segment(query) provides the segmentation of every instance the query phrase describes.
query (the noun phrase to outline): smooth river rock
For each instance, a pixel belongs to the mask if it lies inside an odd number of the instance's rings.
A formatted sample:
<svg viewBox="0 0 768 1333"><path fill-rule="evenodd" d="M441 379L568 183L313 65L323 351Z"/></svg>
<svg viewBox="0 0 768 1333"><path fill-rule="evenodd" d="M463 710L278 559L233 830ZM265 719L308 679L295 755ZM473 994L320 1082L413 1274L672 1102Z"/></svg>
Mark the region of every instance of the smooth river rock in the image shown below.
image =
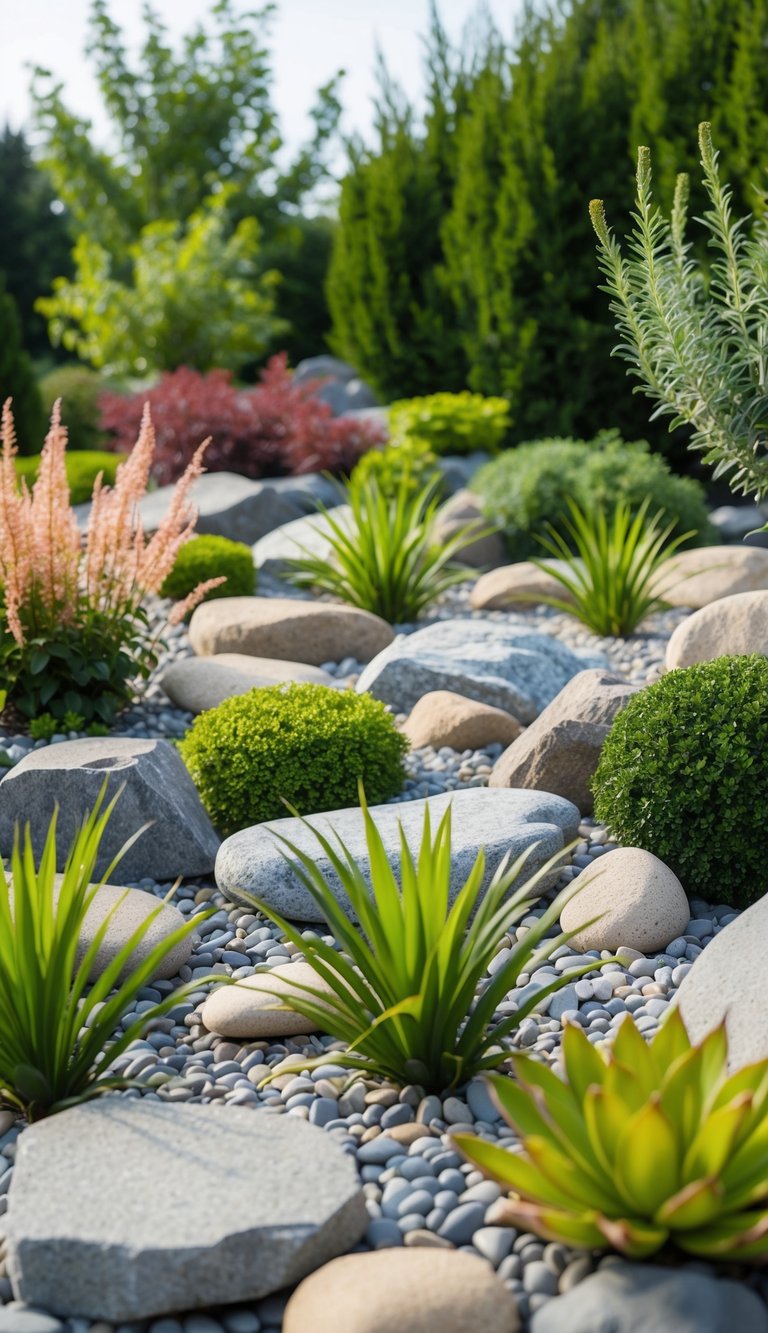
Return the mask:
<svg viewBox="0 0 768 1333"><path fill-rule="evenodd" d="M461 529L471 526L478 534L457 552L456 559L459 563L478 568L500 564L504 558L504 543L499 533L490 529L490 525L483 511L480 498L469 489L461 489L442 505L436 516L433 537L435 544L442 545L457 534Z"/></svg>
<svg viewBox="0 0 768 1333"><path fill-rule="evenodd" d="M317 665L350 657L367 662L393 641L393 631L385 621L370 613L344 605L277 597L235 597L216 599L198 606L191 617L189 628L190 642L196 654L204 656L232 653L274 658Z"/></svg>
<svg viewBox="0 0 768 1333"><path fill-rule="evenodd" d="M451 902L465 880L482 845L486 853L486 883L507 851L514 860L525 848L534 847L525 868L529 875L576 835L580 813L570 802L546 793L475 788L413 801L375 806L370 810L396 874L399 863L400 823L412 853L417 853L422 833L425 804L429 803L433 829L449 805L452 809L452 853ZM346 844L365 878L369 881L369 864L361 810L356 807L310 816L307 823L292 817L260 824L232 835L221 846L216 863L216 883L230 898L247 902L249 893L290 919L310 922L323 921L316 905L281 852L277 833L310 854L333 888L351 919L355 919L338 881L310 828L316 828L328 836L334 829Z"/></svg>
<svg viewBox="0 0 768 1333"><path fill-rule="evenodd" d="M0 785L0 854L10 856L16 823L30 823L35 856L40 855L55 807L59 807L57 826L57 870L63 870L74 832L95 803L106 778L108 801L124 786L103 837L95 874L104 874L128 838L148 824L147 828L119 862L120 877L131 881L148 877L160 881L210 873L220 842L177 749L165 740L110 736L61 742L31 752L5 775Z"/></svg>
<svg viewBox="0 0 768 1333"><path fill-rule="evenodd" d="M562 910L561 927L563 931L578 930L569 945L576 950L611 950L626 947L648 954L661 950L672 940L684 934L690 919L689 904L683 887L671 869L649 851L625 846L607 853L581 872L575 882L579 889ZM587 921L594 921L583 929L578 928Z"/></svg>
<svg viewBox="0 0 768 1333"><path fill-rule="evenodd" d="M544 598L551 597L567 601L571 600L568 590L555 578L532 561L522 561L490 570L478 579L470 594L470 605L477 610L503 609L521 611L529 610ZM568 571L568 561L552 559L546 562L549 567Z"/></svg>
<svg viewBox="0 0 768 1333"><path fill-rule="evenodd" d="M673 556L660 572L660 580L664 588L664 600L674 606L700 608L725 597L743 593L768 589L768 550L752 546L719 545L690 549Z"/></svg>
<svg viewBox="0 0 768 1333"><path fill-rule="evenodd" d="M449 691L436 691L425 695L418 701L402 729L414 748L430 746L436 749L447 746L459 751L480 749L491 743L508 744L521 734L522 728L519 722L509 713Z"/></svg>
<svg viewBox="0 0 768 1333"><path fill-rule="evenodd" d="M714 660L720 656L757 653L768 656L768 591L755 591L721 598L697 610L678 625L668 642L665 662L667 670L690 666L698 662Z"/></svg>
<svg viewBox="0 0 768 1333"><path fill-rule="evenodd" d="M441 621L400 637L371 661L359 677L356 688L392 705L399 712L411 710L423 695L436 690L448 690L507 711L524 723L531 722L574 675L588 666L602 665L598 660L580 658L553 636L529 631L524 624L508 625L494 621L464 620ZM221 606L221 600L207 605Z"/></svg>
<svg viewBox="0 0 768 1333"><path fill-rule="evenodd" d="M251 689L289 682L305 682L334 686L338 681L327 672L305 663L233 653L223 653L208 657L188 657L177 660L162 675L160 683L164 691L176 706L196 714L218 706L223 700L246 693Z"/></svg>
<svg viewBox="0 0 768 1333"><path fill-rule="evenodd" d="M19 1137L4 1226L8 1234L8 1269L16 1297L62 1316L73 1315L115 1323L150 1318L168 1312L254 1300L293 1283L355 1244L366 1230L367 1214L355 1164L326 1133L293 1116L278 1117L248 1108L154 1103L108 1096L34 1124Z"/></svg>
<svg viewBox="0 0 768 1333"><path fill-rule="evenodd" d="M141 889L126 888L112 884L105 884L97 888L87 911L80 934L76 955L76 967L80 964L107 916L113 911L107 930L95 957L89 978L94 981L113 960L135 932L153 913L158 912L143 938L134 948L122 976L144 961L155 947L179 929L186 920L175 906ZM153 979L167 979L177 977L180 968L188 961L194 946L194 934L188 934L164 956L153 975ZM54 898L58 900L60 880L57 876L58 883L54 887Z"/></svg>
<svg viewBox="0 0 768 1333"><path fill-rule="evenodd" d="M310 986L327 994L331 989L310 964L299 961L259 972L213 991L202 1005L202 1021L206 1028L223 1036L244 1039L309 1034L319 1029L313 1020L290 1008L291 997L303 993L301 987Z"/></svg>

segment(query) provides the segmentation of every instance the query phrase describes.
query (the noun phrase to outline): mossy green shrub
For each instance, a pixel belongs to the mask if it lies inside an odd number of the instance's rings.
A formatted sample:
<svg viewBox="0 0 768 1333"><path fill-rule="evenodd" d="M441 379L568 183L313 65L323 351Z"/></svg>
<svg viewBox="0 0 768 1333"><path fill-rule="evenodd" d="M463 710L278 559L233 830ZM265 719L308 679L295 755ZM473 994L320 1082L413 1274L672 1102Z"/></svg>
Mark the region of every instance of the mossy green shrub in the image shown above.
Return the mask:
<svg viewBox="0 0 768 1333"><path fill-rule="evenodd" d="M362 456L352 471L349 484L354 487L373 479L380 491L388 497L396 497L403 481L407 478L409 490L418 491L431 482L441 484L442 476L439 470L437 456L430 447L417 439L405 437L392 441L384 447L370 449Z"/></svg>
<svg viewBox="0 0 768 1333"><path fill-rule="evenodd" d="M650 513L663 508L666 521L677 520L677 533L695 530L698 534L684 545L705 545L717 539L709 519L704 488L698 481L673 475L664 459L651 452L646 442L625 443L613 432L606 432L590 442L556 438L522 444L484 465L472 478L472 489L481 496L488 519L501 526L511 560L524 560L543 552L536 535L543 533L548 522L559 528L568 516L569 497L584 510L599 504L608 509L623 500L635 511L648 496Z"/></svg>
<svg viewBox="0 0 768 1333"><path fill-rule="evenodd" d="M510 403L503 397L490 397L465 391L460 393L440 393L396 401L389 408L389 430L392 438L420 442L439 455L454 454L470 454L477 451L496 453L502 445L510 427Z"/></svg>
<svg viewBox="0 0 768 1333"><path fill-rule="evenodd" d="M65 454L65 463L72 504L85 503L91 499L94 483L99 473L103 473L104 485L114 485L117 468L127 455L98 451L79 451ZM14 461L17 477L24 477L30 486L35 482L39 466L40 455L22 457L17 456Z"/></svg>
<svg viewBox="0 0 768 1333"><path fill-rule="evenodd" d="M99 399L102 393L113 387L97 372L83 365L64 365L51 371L40 379L38 386L47 417L49 417L55 400L62 399L62 421L68 432L68 447L69 451L90 450L100 450L106 439L106 433L101 429Z"/></svg>
<svg viewBox="0 0 768 1333"><path fill-rule="evenodd" d="M380 803L400 791L404 777L403 758L409 746L383 704L370 696L328 686L297 683L257 688L199 715L180 745L181 753L210 816L224 835L254 824L284 817L288 813L281 797L304 814L358 805L358 779L362 778L370 804Z"/></svg>
<svg viewBox="0 0 768 1333"><path fill-rule="evenodd" d="M177 601L183 600L201 583L209 579L223 576L227 581L206 594L204 601L224 597L253 595L256 585L256 572L251 548L243 543L236 542L221 536L204 534L192 538L180 548L173 568L161 587L161 595Z"/></svg>
<svg viewBox="0 0 768 1333"><path fill-rule="evenodd" d="M675 871L689 895L744 908L768 891L768 864L765 853L764 815L768 805L768 660L760 655L724 657L672 671L633 697L618 715L605 742L593 781L596 819L607 823L621 842L653 852Z"/></svg>

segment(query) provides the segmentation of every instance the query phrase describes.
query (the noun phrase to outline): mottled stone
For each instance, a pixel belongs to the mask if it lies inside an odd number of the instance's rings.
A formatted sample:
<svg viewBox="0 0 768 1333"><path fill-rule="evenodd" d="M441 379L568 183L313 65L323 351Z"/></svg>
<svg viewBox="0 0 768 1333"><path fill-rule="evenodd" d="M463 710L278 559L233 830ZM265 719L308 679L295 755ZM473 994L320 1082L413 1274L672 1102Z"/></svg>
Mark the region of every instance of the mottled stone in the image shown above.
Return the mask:
<svg viewBox="0 0 768 1333"><path fill-rule="evenodd" d="M663 949L670 941L684 933L690 916L690 910L684 889L672 870L650 852L637 848L627 847L611 851L582 871L577 880L577 890L561 912L561 926L564 931L578 930L569 945L576 950L615 950L621 947L636 949L646 954ZM589 921L594 923L579 930L580 925Z"/></svg>
<svg viewBox="0 0 768 1333"><path fill-rule="evenodd" d="M768 656L768 591L755 591L721 598L697 610L678 625L668 642L666 654L666 669L671 670L728 655L757 653Z"/></svg>
<svg viewBox="0 0 768 1333"><path fill-rule="evenodd" d="M659 579L665 601L674 606L700 608L728 596L768 589L768 551L757 547L718 545L687 550L673 556L660 572Z"/></svg>

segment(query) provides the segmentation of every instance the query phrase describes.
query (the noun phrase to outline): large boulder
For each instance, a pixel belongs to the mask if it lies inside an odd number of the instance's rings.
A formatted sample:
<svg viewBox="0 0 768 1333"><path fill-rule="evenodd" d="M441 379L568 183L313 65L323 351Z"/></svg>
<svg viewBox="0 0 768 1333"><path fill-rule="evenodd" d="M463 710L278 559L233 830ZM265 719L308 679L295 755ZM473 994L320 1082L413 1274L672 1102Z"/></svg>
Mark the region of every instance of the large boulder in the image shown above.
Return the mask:
<svg viewBox="0 0 768 1333"><path fill-rule="evenodd" d="M511 565L503 565L481 576L470 593L470 605L477 610L502 609L520 611L529 610L548 596L570 602L570 596L567 590L558 580L531 561L522 561ZM552 559L547 562L548 566L566 571L568 567L566 561Z"/></svg>
<svg viewBox="0 0 768 1333"><path fill-rule="evenodd" d="M554 792L573 802L585 814L592 813L593 803L590 782L596 768L601 748L617 714L637 690L622 677L602 669L590 669L573 676L547 707L498 759L489 781L491 787L524 787Z"/></svg>
<svg viewBox="0 0 768 1333"><path fill-rule="evenodd" d="M462 529L470 525L480 534L457 553L456 560L471 567L495 566L504 560L504 545L501 536L496 532L487 530L490 526L482 510L480 499L470 489L460 489L438 511L434 531L434 540L437 545L442 545L453 537Z"/></svg>
<svg viewBox="0 0 768 1333"><path fill-rule="evenodd" d="M578 892L568 901L561 914L561 927L564 932L577 931L570 942L572 948L585 952L591 950L615 950L625 947L651 955L685 933L690 917L689 905L684 889L672 870L649 851L626 846L607 853L578 875Z"/></svg>
<svg viewBox="0 0 768 1333"><path fill-rule="evenodd" d="M672 557L660 572L659 579L665 601L674 606L700 608L720 599L738 594L768 589L768 551L752 546L719 545L683 551Z"/></svg>
<svg viewBox="0 0 768 1333"><path fill-rule="evenodd" d="M677 1002L690 1035L696 1041L725 1019L729 1048L729 1065L732 1070L768 1058L768 1009L766 1005L766 961L768 957L768 895L762 897L723 928L707 946L683 981L677 994Z"/></svg>
<svg viewBox="0 0 768 1333"><path fill-rule="evenodd" d="M194 482L190 492L190 500L199 510L196 531L201 534L214 534L251 545L273 529L299 517L302 509L289 496L279 494L267 483L250 479L234 473L211 472L204 474ZM154 531L166 515L175 494L175 485L161 487L150 493L142 500L139 509L145 531Z"/></svg>
<svg viewBox="0 0 768 1333"><path fill-rule="evenodd" d="M754 591L721 598L697 610L678 625L668 642L665 662L667 670L690 666L695 663L712 660L725 655L757 653L768 656L768 591Z"/></svg>
<svg viewBox="0 0 768 1333"><path fill-rule="evenodd" d="M446 745L458 751L480 749L492 743L508 744L522 732L521 724L507 712L448 691L436 691L425 695L418 701L402 729L414 749L431 745L436 750Z"/></svg>
<svg viewBox="0 0 768 1333"><path fill-rule="evenodd" d="M411 851L417 854L423 828L424 808L428 803L433 829L448 807L452 808L451 902L466 879L481 846L486 854L486 885L501 859L508 852L513 860L529 847L534 849L525 865L524 879L575 836L579 821L579 810L560 797L543 793L476 788L413 801L375 806L370 810L391 865L399 866L401 825ZM291 920L323 921L319 908L294 873L284 854L284 838L312 856L314 863L326 877L350 918L355 919L331 866L312 832L313 827L328 837L333 831L343 840L367 882L371 879L362 810L356 807L309 816L308 821L286 818L257 825L232 835L222 844L216 863L216 881L231 899L248 902L250 893Z"/></svg>
<svg viewBox="0 0 768 1333"><path fill-rule="evenodd" d="M216 599L200 605L193 613L189 627L190 644L199 656L234 653L296 661L317 665L350 657L365 662L382 651L393 639L393 631L387 623L371 613L343 605L286 598L235 597Z"/></svg>
<svg viewBox="0 0 768 1333"><path fill-rule="evenodd" d="M31 752L0 781L0 855L11 855L15 825L30 822L34 852L39 857L54 810L58 807L57 836L57 869L62 870L77 826L92 808L106 779L108 799L124 786L105 832L95 872L103 875L128 838L149 825L120 862L120 875L130 881L148 877L160 881L210 873L220 843L178 751L166 740L108 737L63 742Z"/></svg>
<svg viewBox="0 0 768 1333"><path fill-rule="evenodd" d="M277 1117L245 1108L163 1104L109 1097L65 1111L24 1131L18 1144L5 1224L8 1237L8 1268L16 1298L64 1316L72 1315L115 1323L146 1319L168 1312L253 1300L293 1283L356 1243L365 1231L367 1215L354 1161L326 1134L293 1116Z"/></svg>
<svg viewBox="0 0 768 1333"><path fill-rule="evenodd" d="M399 638L371 661L356 683L358 692L367 691L400 711L410 711L424 694L437 690L448 690L507 711L524 723L531 722L572 677L587 666L599 665L595 660L579 658L559 640L547 634L532 632L522 620L516 624L464 619L439 622ZM221 601L207 604L221 606Z"/></svg>
<svg viewBox="0 0 768 1333"><path fill-rule="evenodd" d="M256 543L253 548L254 562L260 574L279 579L289 572L291 560L308 554L324 561L330 559L332 548L328 537L330 522L341 525L345 532L351 528L352 512L349 505L338 505L333 512L331 520L322 512L306 516L280 526Z"/></svg>
<svg viewBox="0 0 768 1333"><path fill-rule="evenodd" d="M161 675L160 684L175 706L196 714L215 707L228 698L246 693L254 688L290 682L305 682L334 686L338 683L330 674L317 667L302 663L235 653L225 653L207 657L190 657L177 660Z"/></svg>

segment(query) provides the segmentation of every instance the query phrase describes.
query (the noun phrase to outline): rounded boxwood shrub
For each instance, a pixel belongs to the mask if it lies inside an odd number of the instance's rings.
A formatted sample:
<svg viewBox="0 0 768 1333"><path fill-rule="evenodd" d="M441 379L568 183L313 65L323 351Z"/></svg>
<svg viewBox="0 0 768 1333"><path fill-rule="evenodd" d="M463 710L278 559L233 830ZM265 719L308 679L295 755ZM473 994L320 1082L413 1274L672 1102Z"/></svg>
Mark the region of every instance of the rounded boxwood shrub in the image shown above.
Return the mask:
<svg viewBox="0 0 768 1333"><path fill-rule="evenodd" d="M179 748L210 816L224 835L254 824L287 816L283 797L304 815L358 804L358 778L362 778L369 802L376 805L399 792L403 781L403 757L409 746L383 704L370 696L323 685L297 683L256 688L198 716Z"/></svg>
<svg viewBox="0 0 768 1333"><path fill-rule="evenodd" d="M758 655L725 657L675 670L634 696L619 713L604 744L593 782L596 818L608 824L621 843L641 847L657 855L675 871L689 895L744 908L768 891L763 814L768 805L768 659Z"/></svg>
<svg viewBox="0 0 768 1333"><path fill-rule="evenodd" d="M161 595L178 601L190 595L199 584L208 579L224 576L227 582L208 592L203 601L224 597L253 595L256 585L256 571L251 549L248 545L215 535L199 535L192 538L180 548L173 568L161 587Z"/></svg>
<svg viewBox="0 0 768 1333"><path fill-rule="evenodd" d="M118 468L128 455L101 451L81 450L64 456L71 503L75 505L90 501L97 476L102 475L104 485L114 486ZM16 456L14 463L17 477L24 478L30 487L34 484L39 469L40 454L26 457Z"/></svg>
<svg viewBox="0 0 768 1333"><path fill-rule="evenodd" d="M92 451L102 449L106 436L100 425L100 396L112 385L97 372L83 365L64 365L54 369L39 380L39 388L47 419L50 415L55 399L62 399L62 421L68 431L68 447L69 451L86 450Z"/></svg>
<svg viewBox="0 0 768 1333"><path fill-rule="evenodd" d="M583 510L600 503L608 509L623 499L636 509L650 496L649 513L663 508L667 521L676 520L678 534L694 529L698 535L686 541L685 546L704 545L717 539L709 519L704 488L694 479L675 476L661 456L651 453L646 442L623 443L615 432L605 432L592 442L558 438L527 443L507 451L481 468L472 479L472 489L481 496L486 514L503 532L510 558L516 561L543 554L537 536L545 531L547 522L561 529L563 520L569 517L568 498L573 499Z"/></svg>

